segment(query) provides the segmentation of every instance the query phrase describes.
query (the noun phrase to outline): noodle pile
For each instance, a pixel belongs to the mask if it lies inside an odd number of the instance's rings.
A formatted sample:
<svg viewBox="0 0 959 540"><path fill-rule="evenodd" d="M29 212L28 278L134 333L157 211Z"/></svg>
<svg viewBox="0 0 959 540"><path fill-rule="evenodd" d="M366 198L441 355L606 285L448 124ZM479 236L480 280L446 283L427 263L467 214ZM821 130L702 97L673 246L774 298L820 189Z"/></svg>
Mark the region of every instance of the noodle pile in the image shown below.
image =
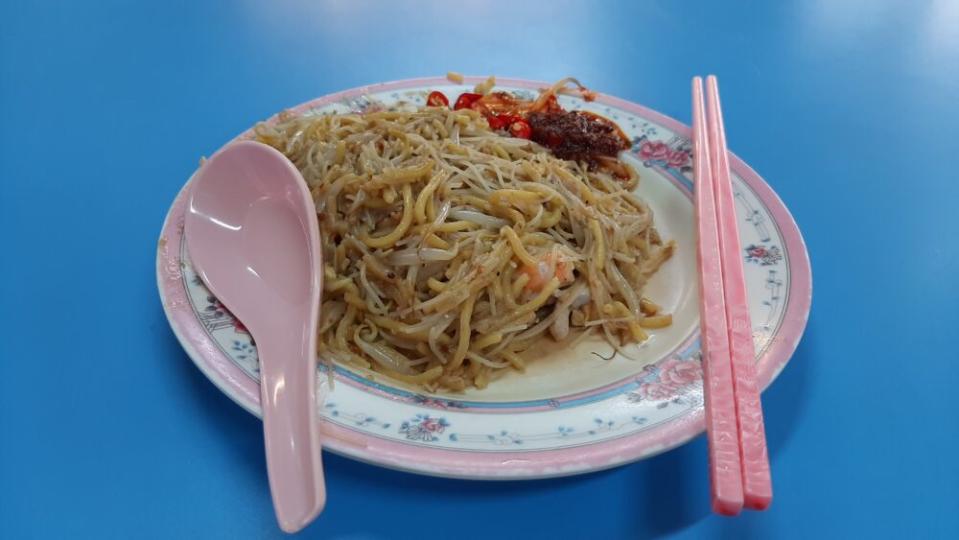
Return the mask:
<svg viewBox="0 0 959 540"><path fill-rule="evenodd" d="M254 138L283 152L302 173L314 198L322 232L324 285L318 339L321 358L372 370L431 391L482 388L507 369L525 369L524 353L548 335L559 341L599 330L614 347L647 340L645 329L668 326L672 319L641 294L645 283L673 251L673 242L664 242L654 227L650 207L630 192L639 180L633 171L626 182L578 163L558 159L536 143L495 133L476 111L431 107L412 112L384 111L361 114L324 115L283 113L275 124L258 124Z"/></svg>

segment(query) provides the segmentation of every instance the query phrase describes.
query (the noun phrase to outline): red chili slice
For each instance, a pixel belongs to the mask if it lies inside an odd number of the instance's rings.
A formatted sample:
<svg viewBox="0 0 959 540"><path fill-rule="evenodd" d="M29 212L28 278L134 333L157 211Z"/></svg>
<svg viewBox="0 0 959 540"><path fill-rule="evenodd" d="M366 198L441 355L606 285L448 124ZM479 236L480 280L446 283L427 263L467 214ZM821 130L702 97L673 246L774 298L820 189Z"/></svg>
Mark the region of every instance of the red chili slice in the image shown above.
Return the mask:
<svg viewBox="0 0 959 540"><path fill-rule="evenodd" d="M426 107L449 107L449 102L446 96L442 93L438 91L431 91L427 97L426 102Z"/></svg>
<svg viewBox="0 0 959 540"><path fill-rule="evenodd" d="M490 128L496 130L505 128L509 124L502 116L490 115L487 118Z"/></svg>
<svg viewBox="0 0 959 540"><path fill-rule="evenodd" d="M463 93L457 99L454 106L454 110L458 110L462 109L469 108L477 101L483 97L481 94L473 93Z"/></svg>
<svg viewBox="0 0 959 540"><path fill-rule="evenodd" d="M530 139L532 134L532 129L528 122L524 120L515 120L510 126L509 130L513 137L526 139Z"/></svg>
<svg viewBox="0 0 959 540"><path fill-rule="evenodd" d="M518 121L523 121L523 119L519 116L511 114L499 114L499 115L487 113L486 117L491 128L494 129L506 129L514 123Z"/></svg>

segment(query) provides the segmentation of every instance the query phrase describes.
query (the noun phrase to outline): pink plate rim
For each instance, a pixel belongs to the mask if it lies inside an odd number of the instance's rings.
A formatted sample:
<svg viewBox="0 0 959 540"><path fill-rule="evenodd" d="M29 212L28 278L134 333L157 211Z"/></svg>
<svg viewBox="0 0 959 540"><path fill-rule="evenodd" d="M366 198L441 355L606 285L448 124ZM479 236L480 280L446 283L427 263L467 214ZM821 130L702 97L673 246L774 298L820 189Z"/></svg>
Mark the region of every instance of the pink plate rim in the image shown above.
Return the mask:
<svg viewBox="0 0 959 540"><path fill-rule="evenodd" d="M517 453L487 453L422 447L384 440L328 422L323 427L325 449L367 463L422 474L469 479L528 479L563 476L606 469L648 457L683 444L704 431L703 409L698 407L694 412L633 435L574 448ZM171 328L193 362L219 389L249 412L259 416L259 385L219 350L207 334L193 312L182 284L179 251L188 182L177 196L165 219L158 245L157 278L160 297ZM744 180L764 203L779 226L788 256L791 278L789 300L780 329L758 364L758 377L763 388L767 387L785 367L797 347L806 326L811 304L812 282L810 262L804 240L791 214L771 187L747 164L731 153L730 165L735 174ZM355 88L327 95L296 106L291 110L298 111L369 93L434 85L449 85L450 81L443 76L386 82ZM597 102L628 111L659 124L685 137L691 136L690 128L669 117L637 104L604 94L597 94ZM532 89L548 87L551 83L497 77L498 84L509 87ZM480 82L486 77L466 77L464 83ZM236 137L234 141L248 135L248 131Z"/></svg>

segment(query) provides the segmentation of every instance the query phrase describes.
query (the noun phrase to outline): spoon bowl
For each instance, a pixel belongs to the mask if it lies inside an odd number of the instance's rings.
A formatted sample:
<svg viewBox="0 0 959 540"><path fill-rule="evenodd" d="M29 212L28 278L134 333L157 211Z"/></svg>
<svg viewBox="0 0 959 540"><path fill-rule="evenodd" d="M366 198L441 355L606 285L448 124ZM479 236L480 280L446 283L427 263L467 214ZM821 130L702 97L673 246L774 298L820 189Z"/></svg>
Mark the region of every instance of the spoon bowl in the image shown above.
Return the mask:
<svg viewBox="0 0 959 540"><path fill-rule="evenodd" d="M191 187L184 232L193 265L212 293L249 329L258 349L266 453L270 486L278 522L284 531L295 532L313 520L323 508L326 496L322 469L316 391L316 334L321 286L321 254L317 218L310 193L300 173L284 155L267 145L245 140L224 148L202 166Z"/></svg>

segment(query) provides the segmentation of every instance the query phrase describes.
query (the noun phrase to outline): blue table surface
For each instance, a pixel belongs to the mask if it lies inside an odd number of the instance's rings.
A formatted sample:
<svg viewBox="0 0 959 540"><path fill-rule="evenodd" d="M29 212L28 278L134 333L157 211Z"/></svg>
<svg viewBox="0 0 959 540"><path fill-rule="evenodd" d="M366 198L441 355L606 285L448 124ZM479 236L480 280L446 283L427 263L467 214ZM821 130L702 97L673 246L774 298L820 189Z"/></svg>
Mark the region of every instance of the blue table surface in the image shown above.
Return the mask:
<svg viewBox="0 0 959 540"><path fill-rule="evenodd" d="M730 147L767 178L790 208L804 233L812 259L815 297L807 331L790 365L764 396L776 496L771 510L730 519L710 514L704 437L652 459L604 472L548 481L491 483L445 480L394 472L326 455L329 504L321 518L300 535L305 538L893 538L959 538L959 355L956 351L959 249L956 205L959 201L959 1L912 2L823 0L771 2L480 2L1 2L0 9L0 225L6 246L0 267L0 538L279 538L268 491L259 422L215 389L191 363L167 326L155 287L155 246L165 211L199 159L255 121L314 96L378 81L461 72L554 80L572 73L595 89L641 103L688 123L690 76L715 72L721 79Z"/></svg>

